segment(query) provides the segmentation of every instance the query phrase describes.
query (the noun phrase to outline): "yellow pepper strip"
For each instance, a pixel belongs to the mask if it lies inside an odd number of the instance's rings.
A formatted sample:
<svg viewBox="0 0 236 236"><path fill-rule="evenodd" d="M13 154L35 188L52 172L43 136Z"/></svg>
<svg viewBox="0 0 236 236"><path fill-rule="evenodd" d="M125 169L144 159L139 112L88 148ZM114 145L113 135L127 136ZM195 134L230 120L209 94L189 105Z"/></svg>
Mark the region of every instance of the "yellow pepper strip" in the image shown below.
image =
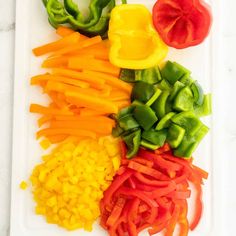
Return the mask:
<svg viewBox="0 0 236 236"><path fill-rule="evenodd" d="M98 139L85 139L78 142L71 139L67 139L68 142L63 142L52 151L49 155L43 156L43 162L34 168L30 179L33 187L33 193L36 204L35 212L38 214L45 216L48 223L56 224L69 230L73 230L83 228L91 232L93 223L100 215L99 203L103 196L103 192L109 187L114 176L120 165L120 160L119 141L110 137L105 137Z"/></svg>
<svg viewBox="0 0 236 236"><path fill-rule="evenodd" d="M118 6L117 6L112 10L108 34L111 45L109 56L111 63L118 67L132 69L144 69L152 67L157 65L167 56L168 48L160 38L153 26L151 14L145 6L137 4L123 4Z"/></svg>

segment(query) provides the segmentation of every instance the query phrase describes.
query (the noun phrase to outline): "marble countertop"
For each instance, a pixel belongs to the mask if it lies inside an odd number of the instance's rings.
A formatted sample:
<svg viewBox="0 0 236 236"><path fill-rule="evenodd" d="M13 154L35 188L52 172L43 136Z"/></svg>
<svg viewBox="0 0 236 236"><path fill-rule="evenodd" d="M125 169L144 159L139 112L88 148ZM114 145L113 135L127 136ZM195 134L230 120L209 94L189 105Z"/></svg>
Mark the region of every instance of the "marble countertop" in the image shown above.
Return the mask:
<svg viewBox="0 0 236 236"><path fill-rule="evenodd" d="M10 190L11 166L11 148L12 118L13 88L13 83L14 51L14 41L15 19L15 0L7 0L9 1L0 0L0 121L1 125L0 140L0 205L1 212L0 217L0 236L9 236ZM236 16L235 12L236 4L235 0L225 0L221 10L222 18L221 26L222 28L222 33L220 36L220 58L224 77L223 78L228 84L229 93L227 98L229 103L236 100L235 86L236 74L236 62L235 58L236 52L236 27L232 28L233 22L236 22ZM226 161L226 165L230 170L227 177L227 183L225 186L226 190L232 193L227 199L227 203L226 205L233 216L236 209L236 190L233 179L236 179L236 174L234 170L236 162L235 156L236 136L236 127L235 123L236 117L232 117L225 125L226 133L227 131L230 145L227 147L231 152L232 156ZM234 218L228 220L228 227L234 227Z"/></svg>

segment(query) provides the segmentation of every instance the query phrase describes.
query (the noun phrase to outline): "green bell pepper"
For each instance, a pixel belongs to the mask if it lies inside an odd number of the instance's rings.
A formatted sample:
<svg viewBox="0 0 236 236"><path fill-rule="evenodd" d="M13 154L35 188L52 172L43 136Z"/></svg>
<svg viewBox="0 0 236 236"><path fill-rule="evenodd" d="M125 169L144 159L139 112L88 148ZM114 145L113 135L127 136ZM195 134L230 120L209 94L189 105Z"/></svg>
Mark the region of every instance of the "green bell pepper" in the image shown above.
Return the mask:
<svg viewBox="0 0 236 236"><path fill-rule="evenodd" d="M190 87L192 91L194 100L194 103L200 106L203 104L204 97L204 93L202 88L198 82L196 81L193 83L192 83L191 87Z"/></svg>
<svg viewBox="0 0 236 236"><path fill-rule="evenodd" d="M167 137L167 130L163 129L165 130L157 131L153 129L149 129L151 130L143 131L142 134L142 138L151 143L152 144L153 144L159 147L163 146L165 141Z"/></svg>
<svg viewBox="0 0 236 236"><path fill-rule="evenodd" d="M142 139L140 145L146 148L151 150L155 150L159 148L161 146L153 144L147 141Z"/></svg>
<svg viewBox="0 0 236 236"><path fill-rule="evenodd" d="M176 81L176 83L174 85L169 98L170 101L173 101L179 92L179 91L185 87L185 84L181 83L180 81Z"/></svg>
<svg viewBox="0 0 236 236"><path fill-rule="evenodd" d="M120 73L119 78L124 81L129 83L133 83L136 82L135 79L135 70L129 69L121 69Z"/></svg>
<svg viewBox="0 0 236 236"><path fill-rule="evenodd" d="M187 74L185 75L178 81L186 85L187 86L191 86L194 81L190 76L191 75Z"/></svg>
<svg viewBox="0 0 236 236"><path fill-rule="evenodd" d="M185 134L185 129L184 129L178 125L174 124L171 124L170 128L168 130L167 141L170 145L173 148L177 148L179 146L183 139Z"/></svg>
<svg viewBox="0 0 236 236"><path fill-rule="evenodd" d="M203 124L194 136L185 135L181 143L178 147L178 148L174 150L174 155L180 157L187 158L191 158L192 154L196 149L199 144L206 134L208 133L209 129L207 126L204 125Z"/></svg>
<svg viewBox="0 0 236 236"><path fill-rule="evenodd" d="M152 108L155 112L158 118L161 119L166 113L166 106L167 100L169 96L169 92L167 91L163 91L161 95L158 98L152 105L151 108L152 106Z"/></svg>
<svg viewBox="0 0 236 236"><path fill-rule="evenodd" d="M135 84L132 91L131 98L132 102L134 100L137 100L141 102L146 103L154 94L156 90L156 88L152 85L141 81L136 83Z"/></svg>
<svg viewBox="0 0 236 236"><path fill-rule="evenodd" d="M186 133L190 136L194 136L196 134L203 124L199 119L193 112L189 111L187 112L183 112L179 113L171 118L172 122L180 126L185 129Z"/></svg>
<svg viewBox="0 0 236 236"><path fill-rule="evenodd" d="M161 130L165 128L168 128L170 126L171 122L171 118L175 115L177 114L174 112L169 112L171 113L167 113L158 123L155 129L157 130Z"/></svg>
<svg viewBox="0 0 236 236"><path fill-rule="evenodd" d="M190 75L190 71L179 64L175 62L173 62L167 61L167 62L163 68L162 67L161 73L162 77L168 81L169 83L173 85L175 82L185 75Z"/></svg>
<svg viewBox="0 0 236 236"><path fill-rule="evenodd" d="M204 95L204 97L203 102L201 106L195 106L194 111L195 115L199 117L207 116L211 114L212 112L212 98L211 94L208 94Z"/></svg>
<svg viewBox="0 0 236 236"><path fill-rule="evenodd" d="M156 92L154 94L146 103L147 106L151 106L157 99L161 94L163 92L161 90L157 88Z"/></svg>
<svg viewBox="0 0 236 236"><path fill-rule="evenodd" d="M140 144L141 140L141 130L140 129L133 132L126 136L122 136L122 137L128 148L127 158L131 158L136 155L139 149Z"/></svg>
<svg viewBox="0 0 236 236"><path fill-rule="evenodd" d="M158 83L157 86L159 89L164 90L170 91L172 88L171 84L165 79L162 79L161 82Z"/></svg>
<svg viewBox="0 0 236 236"><path fill-rule="evenodd" d="M143 70L136 70L135 73L135 81L141 81L151 84L155 84L162 80L159 68L157 67L159 66L155 67L154 67Z"/></svg>
<svg viewBox="0 0 236 236"><path fill-rule="evenodd" d="M136 120L135 120L131 114L129 115L127 115L122 117L118 120L119 124L120 127L125 131L130 130L136 128L140 127L139 126L139 125Z"/></svg>
<svg viewBox="0 0 236 236"><path fill-rule="evenodd" d="M112 135L113 137L117 137L121 136L124 131L119 125L120 124L116 124L116 125L112 130Z"/></svg>
<svg viewBox="0 0 236 236"><path fill-rule="evenodd" d="M188 111L193 110L193 104L194 100L193 99L193 95L191 90L189 86L187 86L182 89L181 89L175 98L173 102L173 108L178 111Z"/></svg>
<svg viewBox="0 0 236 236"><path fill-rule="evenodd" d="M134 117L142 128L145 130L149 130L155 123L158 119L155 114L155 113L149 106L145 105L139 105L137 106L136 106L133 113Z"/></svg>

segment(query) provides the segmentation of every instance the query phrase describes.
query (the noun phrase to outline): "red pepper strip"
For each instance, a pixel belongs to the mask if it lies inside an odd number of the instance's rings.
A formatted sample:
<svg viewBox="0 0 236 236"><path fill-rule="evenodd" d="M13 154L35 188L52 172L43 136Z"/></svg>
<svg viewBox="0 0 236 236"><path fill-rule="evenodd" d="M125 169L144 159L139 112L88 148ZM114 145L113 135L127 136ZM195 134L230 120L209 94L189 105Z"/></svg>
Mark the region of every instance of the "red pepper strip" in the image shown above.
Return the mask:
<svg viewBox="0 0 236 236"><path fill-rule="evenodd" d="M154 226L150 229L148 231L149 235L153 235L159 233L166 227L167 223L160 223Z"/></svg>
<svg viewBox="0 0 236 236"><path fill-rule="evenodd" d="M172 236L176 225L179 217L180 211L180 206L176 204L174 208L174 209L171 219L169 221L165 235L166 236Z"/></svg>
<svg viewBox="0 0 236 236"><path fill-rule="evenodd" d="M133 172L132 170L128 170L121 175L117 175L112 184L109 188L105 191L103 201L105 206L110 205L111 203L112 197L113 195L122 184L133 174Z"/></svg>
<svg viewBox="0 0 236 236"><path fill-rule="evenodd" d="M169 181L163 181L155 180L151 180L147 178L142 174L138 172L135 172L134 175L137 179L138 180L143 183L147 185L156 186L166 186L171 182Z"/></svg>
<svg viewBox="0 0 236 236"><path fill-rule="evenodd" d="M123 166L127 166L129 162L129 160L127 159L121 159L121 165Z"/></svg>
<svg viewBox="0 0 236 236"><path fill-rule="evenodd" d="M156 200L159 206L167 210L169 210L171 206L171 202L165 197L159 197L161 198L156 198Z"/></svg>
<svg viewBox="0 0 236 236"><path fill-rule="evenodd" d="M151 225L146 223L142 225L137 228L137 232L139 233L145 229L148 229L146 228L151 227L149 226Z"/></svg>
<svg viewBox="0 0 236 236"><path fill-rule="evenodd" d="M156 187L155 186L151 186L144 184L140 183L136 183L136 188L143 191L150 192L156 190Z"/></svg>
<svg viewBox="0 0 236 236"><path fill-rule="evenodd" d="M135 181L132 177L132 176L128 179L129 185L132 189L136 189L137 186L136 185Z"/></svg>
<svg viewBox="0 0 236 236"><path fill-rule="evenodd" d="M193 166L193 167L195 171L196 172L197 172L200 177L201 175L201 178L206 179L208 179L208 173L202 169L194 165Z"/></svg>
<svg viewBox="0 0 236 236"><path fill-rule="evenodd" d="M111 227L119 218L122 212L124 205L125 207L126 199L122 197L119 197L116 202L115 206L114 206L112 211L109 217L108 218L106 223L108 227Z"/></svg>
<svg viewBox="0 0 236 236"><path fill-rule="evenodd" d="M185 173L184 174L180 176L173 179L173 181L177 184L181 183L187 179L189 175L190 174Z"/></svg>
<svg viewBox="0 0 236 236"><path fill-rule="evenodd" d="M137 229L135 224L134 221L137 218L138 208L140 204L140 200L139 198L135 198L132 203L129 210L128 215L128 231L130 236L136 236L137 234Z"/></svg>
<svg viewBox="0 0 236 236"><path fill-rule="evenodd" d="M119 144L121 153L121 158L125 158L124 159L126 158L127 150L126 144L122 141L121 140Z"/></svg>
<svg viewBox="0 0 236 236"><path fill-rule="evenodd" d="M116 232L118 228L121 224L123 221L124 223L125 217L126 216L123 216L116 221L118 222L114 222L116 223L111 227L110 228L108 231L109 231L109 235L112 236L117 236L117 233ZM122 236L125 234L121 235Z"/></svg>
<svg viewBox="0 0 236 236"><path fill-rule="evenodd" d="M140 205L138 211L138 213L142 213L148 210L149 208L147 204L144 203Z"/></svg>
<svg viewBox="0 0 236 236"><path fill-rule="evenodd" d="M176 189L176 184L172 182L166 187L162 188L156 190L152 192L153 198L158 198L162 196L165 196Z"/></svg>
<svg viewBox="0 0 236 236"><path fill-rule="evenodd" d="M149 196L145 194L145 192L140 190L127 188L128 187L121 187L117 192L118 195L121 194L131 197L130 196L141 198L140 199L145 202L148 206L152 208L153 207L157 207L158 205L153 199L149 198Z"/></svg>
<svg viewBox="0 0 236 236"><path fill-rule="evenodd" d="M128 165L129 168L135 170L135 171L143 173L152 177L156 179L163 180L168 180L168 177L162 173L157 170L143 165L135 162L134 161L130 161Z"/></svg>
<svg viewBox="0 0 236 236"><path fill-rule="evenodd" d="M122 175L127 169L125 166L121 166L117 172L115 173L118 175Z"/></svg>
<svg viewBox="0 0 236 236"><path fill-rule="evenodd" d="M153 167L154 164L153 161L148 160L143 158L137 157L136 157L131 160L141 164L145 165L149 167Z"/></svg>
<svg viewBox="0 0 236 236"><path fill-rule="evenodd" d="M182 166L178 164L174 163L170 161L165 160L162 156L146 150L144 149L140 149L138 153L138 155L146 159L151 160L157 164L160 167L167 170L172 172L179 171L182 169Z"/></svg>
<svg viewBox="0 0 236 236"><path fill-rule="evenodd" d="M176 199L185 199L190 198L191 194L191 191L189 190L185 190L187 191L174 191L168 194L167 193L167 197L173 198Z"/></svg>
<svg viewBox="0 0 236 236"><path fill-rule="evenodd" d="M150 209L150 215L147 219L146 221L151 224L153 224L158 215L158 207L154 207Z"/></svg>
<svg viewBox="0 0 236 236"><path fill-rule="evenodd" d="M201 198L202 200L202 190L201 185L197 183L193 183L194 185L195 191L196 189L196 194L195 209L193 221L190 224L190 229L193 231L197 226L201 218L202 214L203 206Z"/></svg>
<svg viewBox="0 0 236 236"><path fill-rule="evenodd" d="M107 227L106 223L108 218L110 214L104 207L102 209L100 206L101 210L101 215L100 224L106 231L108 227Z"/></svg>
<svg viewBox="0 0 236 236"><path fill-rule="evenodd" d="M162 147L156 150L155 151L156 154L160 154L171 151L171 149L168 143L165 143Z"/></svg>
<svg viewBox="0 0 236 236"><path fill-rule="evenodd" d="M121 225L118 225L117 230L119 236L124 236L125 235L125 231L124 233L123 229Z"/></svg>
<svg viewBox="0 0 236 236"><path fill-rule="evenodd" d="M180 207L181 205L181 210L178 221L180 227L179 236L188 236L189 226L189 224L187 218L188 209L188 205L186 200L182 201L181 202Z"/></svg>

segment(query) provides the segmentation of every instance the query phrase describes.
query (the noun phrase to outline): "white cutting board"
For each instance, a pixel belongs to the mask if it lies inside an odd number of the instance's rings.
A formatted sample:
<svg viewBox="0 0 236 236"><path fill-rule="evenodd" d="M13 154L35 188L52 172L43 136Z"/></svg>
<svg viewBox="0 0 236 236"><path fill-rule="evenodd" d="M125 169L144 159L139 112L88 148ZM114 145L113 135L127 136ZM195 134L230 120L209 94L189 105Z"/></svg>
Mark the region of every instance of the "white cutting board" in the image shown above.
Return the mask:
<svg viewBox="0 0 236 236"><path fill-rule="evenodd" d="M37 102L43 103L47 102L47 98L42 95L40 89L29 85L30 77L44 71L40 67L43 58L35 58L32 54L31 49L42 44L55 40L57 37L53 29L49 24L47 20L47 15L41 0L17 0L16 13L16 32L15 65L14 100L13 146L12 173L11 219L11 225L10 236L73 236L77 235L84 236L88 235L93 236L102 236L107 234L98 224L94 224L94 230L90 233L80 230L69 232L54 225L48 225L42 216L35 215L34 210L34 203L30 191L24 191L20 190L19 185L22 180L27 180L34 166L40 162L40 157L42 153L38 143L35 139L35 133L37 129L36 120L37 116L33 115L28 112L30 103ZM222 181L221 156L222 151L220 147L223 136L221 129L221 120L222 94L220 91L221 83L217 71L218 26L219 26L218 8L219 1L215 0L211 2L214 13L214 22L213 29L210 36L202 45L188 49L182 50L177 50L171 49L168 58L176 61L182 64L192 71L193 78L199 81L206 93L213 92L213 105L214 115L210 118L204 119L204 122L211 127L210 132L200 145L195 155L195 163L210 173L209 178L205 183L203 190L204 211L201 222L195 231L188 234L191 236L234 236L227 234L227 229L222 233L221 207L222 199L221 191ZM156 0L128 0L129 3L139 3L144 4L151 10ZM144 233L141 235L148 235Z"/></svg>

